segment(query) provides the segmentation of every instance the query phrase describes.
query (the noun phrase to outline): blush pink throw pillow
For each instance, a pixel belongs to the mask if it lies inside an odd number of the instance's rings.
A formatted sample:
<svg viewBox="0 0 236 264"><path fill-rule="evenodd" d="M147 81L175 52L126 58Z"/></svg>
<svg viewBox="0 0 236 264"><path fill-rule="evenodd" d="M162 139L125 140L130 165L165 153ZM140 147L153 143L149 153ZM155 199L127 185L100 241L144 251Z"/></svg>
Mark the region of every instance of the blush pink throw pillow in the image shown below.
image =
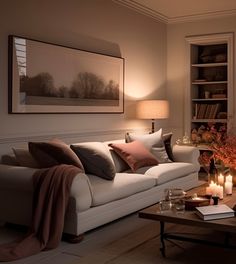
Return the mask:
<svg viewBox="0 0 236 264"><path fill-rule="evenodd" d="M136 171L137 169L145 166L149 166L158 165L158 162L154 155L140 142L138 141L132 141L134 142L126 143L121 143L117 144L111 143L108 145L113 148L116 153L127 163L132 170L132 171Z"/></svg>

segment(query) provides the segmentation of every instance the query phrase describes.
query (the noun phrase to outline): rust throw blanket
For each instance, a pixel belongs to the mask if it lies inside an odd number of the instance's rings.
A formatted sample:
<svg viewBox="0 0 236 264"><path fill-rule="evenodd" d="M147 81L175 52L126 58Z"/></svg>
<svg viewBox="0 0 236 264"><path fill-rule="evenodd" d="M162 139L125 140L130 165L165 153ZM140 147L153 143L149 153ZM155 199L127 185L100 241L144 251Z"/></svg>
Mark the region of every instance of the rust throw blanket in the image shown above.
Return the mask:
<svg viewBox="0 0 236 264"><path fill-rule="evenodd" d="M33 176L34 189L32 222L28 233L25 238L8 244L0 245L0 261L11 261L30 256L39 252L42 250L46 250L56 248L60 242L63 230L65 212L70 193L70 188L73 180L76 174L82 170L76 166L62 164L51 168L38 170Z"/></svg>

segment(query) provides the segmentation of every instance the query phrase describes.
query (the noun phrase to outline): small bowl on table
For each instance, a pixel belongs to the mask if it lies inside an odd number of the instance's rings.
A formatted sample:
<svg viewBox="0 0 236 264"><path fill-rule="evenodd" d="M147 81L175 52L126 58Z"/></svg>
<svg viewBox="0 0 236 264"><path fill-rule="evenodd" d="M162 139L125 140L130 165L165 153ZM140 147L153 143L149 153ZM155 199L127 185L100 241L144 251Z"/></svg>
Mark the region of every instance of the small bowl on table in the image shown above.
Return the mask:
<svg viewBox="0 0 236 264"><path fill-rule="evenodd" d="M205 206L206 206L210 205L210 201L211 197L202 196L198 196L196 197L192 197L186 198L185 203L185 210L190 210L188 211L195 210L196 207Z"/></svg>

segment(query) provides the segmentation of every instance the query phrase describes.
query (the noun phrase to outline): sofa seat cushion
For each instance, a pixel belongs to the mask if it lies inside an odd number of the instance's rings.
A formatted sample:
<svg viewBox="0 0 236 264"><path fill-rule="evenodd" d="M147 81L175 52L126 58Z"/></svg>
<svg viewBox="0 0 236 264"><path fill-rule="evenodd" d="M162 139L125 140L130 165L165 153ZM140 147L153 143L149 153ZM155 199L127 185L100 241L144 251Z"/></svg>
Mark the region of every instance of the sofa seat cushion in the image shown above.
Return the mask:
<svg viewBox="0 0 236 264"><path fill-rule="evenodd" d="M117 173L113 181L107 181L96 176L92 175L88 175L91 184L92 194L92 206L97 206L127 197L136 193L152 188L156 183L155 179L151 177L147 177L146 175L131 173Z"/></svg>
<svg viewBox="0 0 236 264"><path fill-rule="evenodd" d="M189 174L197 172L196 168L193 164L189 163L179 162L174 162L170 163L166 163L160 164L157 166L141 168L137 171L137 173L141 173L145 175L156 179L156 185L160 185L178 178L183 177Z"/></svg>

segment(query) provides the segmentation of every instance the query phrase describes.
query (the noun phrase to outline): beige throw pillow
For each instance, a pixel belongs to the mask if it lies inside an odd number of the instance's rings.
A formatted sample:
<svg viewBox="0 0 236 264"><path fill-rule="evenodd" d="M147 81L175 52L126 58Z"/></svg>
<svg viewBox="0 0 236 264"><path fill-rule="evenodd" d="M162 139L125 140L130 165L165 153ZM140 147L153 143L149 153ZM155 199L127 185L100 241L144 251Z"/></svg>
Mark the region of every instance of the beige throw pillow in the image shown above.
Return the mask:
<svg viewBox="0 0 236 264"><path fill-rule="evenodd" d="M167 163L172 161L167 152L167 148L170 153L171 149L170 143L171 137L166 137L169 141L169 145L166 147L162 133L162 129L158 130L158 131L151 134L146 134L140 135L131 133L127 133L126 136L126 142L131 142L137 140L143 143L148 150L156 157L159 163Z"/></svg>

